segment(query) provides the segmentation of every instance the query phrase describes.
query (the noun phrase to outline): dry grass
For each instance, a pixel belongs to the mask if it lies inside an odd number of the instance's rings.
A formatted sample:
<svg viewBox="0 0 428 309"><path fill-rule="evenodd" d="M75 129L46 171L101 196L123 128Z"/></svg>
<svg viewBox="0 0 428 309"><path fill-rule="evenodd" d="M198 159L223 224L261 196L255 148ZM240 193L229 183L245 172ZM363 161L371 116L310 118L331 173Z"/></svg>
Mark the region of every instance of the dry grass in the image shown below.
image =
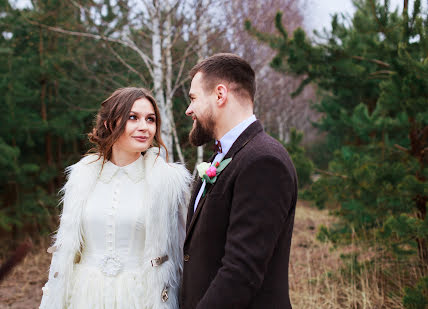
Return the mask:
<svg viewBox="0 0 428 309"><path fill-rule="evenodd" d="M48 245L48 240L41 240L41 242L35 246L20 264L14 268L4 281L0 283L0 309L10 308L17 309L29 309L38 308L41 300L42 293L41 289L47 279L48 273L48 269L51 257L51 255L45 252Z"/></svg>
<svg viewBox="0 0 428 309"><path fill-rule="evenodd" d="M402 308L400 295L396 296L386 295L385 288L395 284L395 290L400 290L405 279L401 279L401 275L396 273L392 275L389 283L379 282L376 269L382 266L374 264L370 270L363 267L358 273L350 269L347 274L342 274L341 270L345 265L340 257L341 253L349 253L358 248L351 247L331 250L330 245L321 243L315 239L319 225L330 225L335 219L329 215L327 210L322 211L309 207L305 202L300 202L297 208L290 261L290 272L289 276L291 301L294 309L309 309L313 308L338 309L348 308L357 309L387 309ZM16 267L0 285L0 308L27 309L38 308L41 298L41 289L47 278L47 273L51 256L46 251L48 240L42 240L40 244L36 245L22 263ZM360 260L375 256L373 252L360 249Z"/></svg>
<svg viewBox="0 0 428 309"><path fill-rule="evenodd" d="M341 254L348 254L359 250L360 262L374 257L373 251L365 251L352 246L332 250L331 245L317 241L316 236L318 228L321 224L328 226L333 223L335 219L329 215L327 210L320 210L309 207L306 203L300 202L296 210L295 226L294 228L290 261L290 272L289 276L291 300L294 308L301 309L322 308L331 309L356 308L360 309L403 308L401 296L386 295L384 288L385 284L379 281L378 275L376 262L369 270L365 266L358 272L348 268L348 273L344 274L341 270L346 268L341 258Z"/></svg>

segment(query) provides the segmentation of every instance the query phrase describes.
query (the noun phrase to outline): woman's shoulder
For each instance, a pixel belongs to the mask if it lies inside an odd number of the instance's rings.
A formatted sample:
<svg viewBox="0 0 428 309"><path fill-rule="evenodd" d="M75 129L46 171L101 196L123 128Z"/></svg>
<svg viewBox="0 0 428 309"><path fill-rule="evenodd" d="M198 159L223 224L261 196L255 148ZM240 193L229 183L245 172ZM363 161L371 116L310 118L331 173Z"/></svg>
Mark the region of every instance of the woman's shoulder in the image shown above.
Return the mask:
<svg viewBox="0 0 428 309"><path fill-rule="evenodd" d="M164 158L159 154L159 149L154 147L147 149L144 157L146 164L146 168L151 168L152 172L159 175L166 180L175 180L187 182L190 182L191 176L190 172L187 169L184 164L180 163L170 163L166 162Z"/></svg>
<svg viewBox="0 0 428 309"><path fill-rule="evenodd" d="M90 174L96 174L100 171L103 161L103 157L96 154L88 154L81 158L79 161L72 165L67 167L65 170L66 175L70 178L71 177L86 177Z"/></svg>
<svg viewBox="0 0 428 309"><path fill-rule="evenodd" d="M76 164L84 165L101 164L102 164L103 160L103 156L102 156L97 153L91 153L82 157Z"/></svg>

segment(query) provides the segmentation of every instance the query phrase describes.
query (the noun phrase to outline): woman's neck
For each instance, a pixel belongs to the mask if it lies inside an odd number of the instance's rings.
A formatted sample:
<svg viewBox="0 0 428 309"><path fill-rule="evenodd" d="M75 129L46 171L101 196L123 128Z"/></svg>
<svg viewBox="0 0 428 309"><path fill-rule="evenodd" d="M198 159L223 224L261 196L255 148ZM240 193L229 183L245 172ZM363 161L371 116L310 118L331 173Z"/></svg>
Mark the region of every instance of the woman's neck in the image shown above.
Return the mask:
<svg viewBox="0 0 428 309"><path fill-rule="evenodd" d="M112 155L110 161L114 164L118 166L125 166L130 164L135 161L140 157L141 153L137 152L128 152L112 148Z"/></svg>

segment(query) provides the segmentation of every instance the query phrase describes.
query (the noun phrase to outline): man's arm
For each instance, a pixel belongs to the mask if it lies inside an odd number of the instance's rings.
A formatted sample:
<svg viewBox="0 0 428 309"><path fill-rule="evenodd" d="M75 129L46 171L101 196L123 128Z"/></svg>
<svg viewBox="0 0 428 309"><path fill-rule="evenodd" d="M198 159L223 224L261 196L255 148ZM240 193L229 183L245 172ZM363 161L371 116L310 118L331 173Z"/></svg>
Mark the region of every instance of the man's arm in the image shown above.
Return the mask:
<svg viewBox="0 0 428 309"><path fill-rule="evenodd" d="M222 260L222 265L197 307L198 309L231 308L246 308L250 305L252 298L261 286L268 265L289 212L289 208L295 192L295 185L294 180L284 163L272 156L263 156L252 161L241 171L236 180L225 247L225 254Z"/></svg>

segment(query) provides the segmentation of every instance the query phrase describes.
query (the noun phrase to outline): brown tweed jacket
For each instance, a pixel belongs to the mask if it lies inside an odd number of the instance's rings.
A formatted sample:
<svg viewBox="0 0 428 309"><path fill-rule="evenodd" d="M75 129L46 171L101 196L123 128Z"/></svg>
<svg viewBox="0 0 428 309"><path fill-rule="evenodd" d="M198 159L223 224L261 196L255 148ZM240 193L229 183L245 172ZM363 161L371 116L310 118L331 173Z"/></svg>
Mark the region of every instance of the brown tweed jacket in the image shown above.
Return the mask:
<svg viewBox="0 0 428 309"><path fill-rule="evenodd" d="M199 179L194 186L188 212L184 249L184 261L183 278L180 294L180 309L191 309L267 308L272 309L291 309L288 290L288 265L297 194L297 177L292 161L283 146L264 132L260 122L256 121L243 132L226 155L225 159L232 158L232 162L222 171L214 185L208 185L207 193L200 201L194 214L193 205L202 183Z"/></svg>

